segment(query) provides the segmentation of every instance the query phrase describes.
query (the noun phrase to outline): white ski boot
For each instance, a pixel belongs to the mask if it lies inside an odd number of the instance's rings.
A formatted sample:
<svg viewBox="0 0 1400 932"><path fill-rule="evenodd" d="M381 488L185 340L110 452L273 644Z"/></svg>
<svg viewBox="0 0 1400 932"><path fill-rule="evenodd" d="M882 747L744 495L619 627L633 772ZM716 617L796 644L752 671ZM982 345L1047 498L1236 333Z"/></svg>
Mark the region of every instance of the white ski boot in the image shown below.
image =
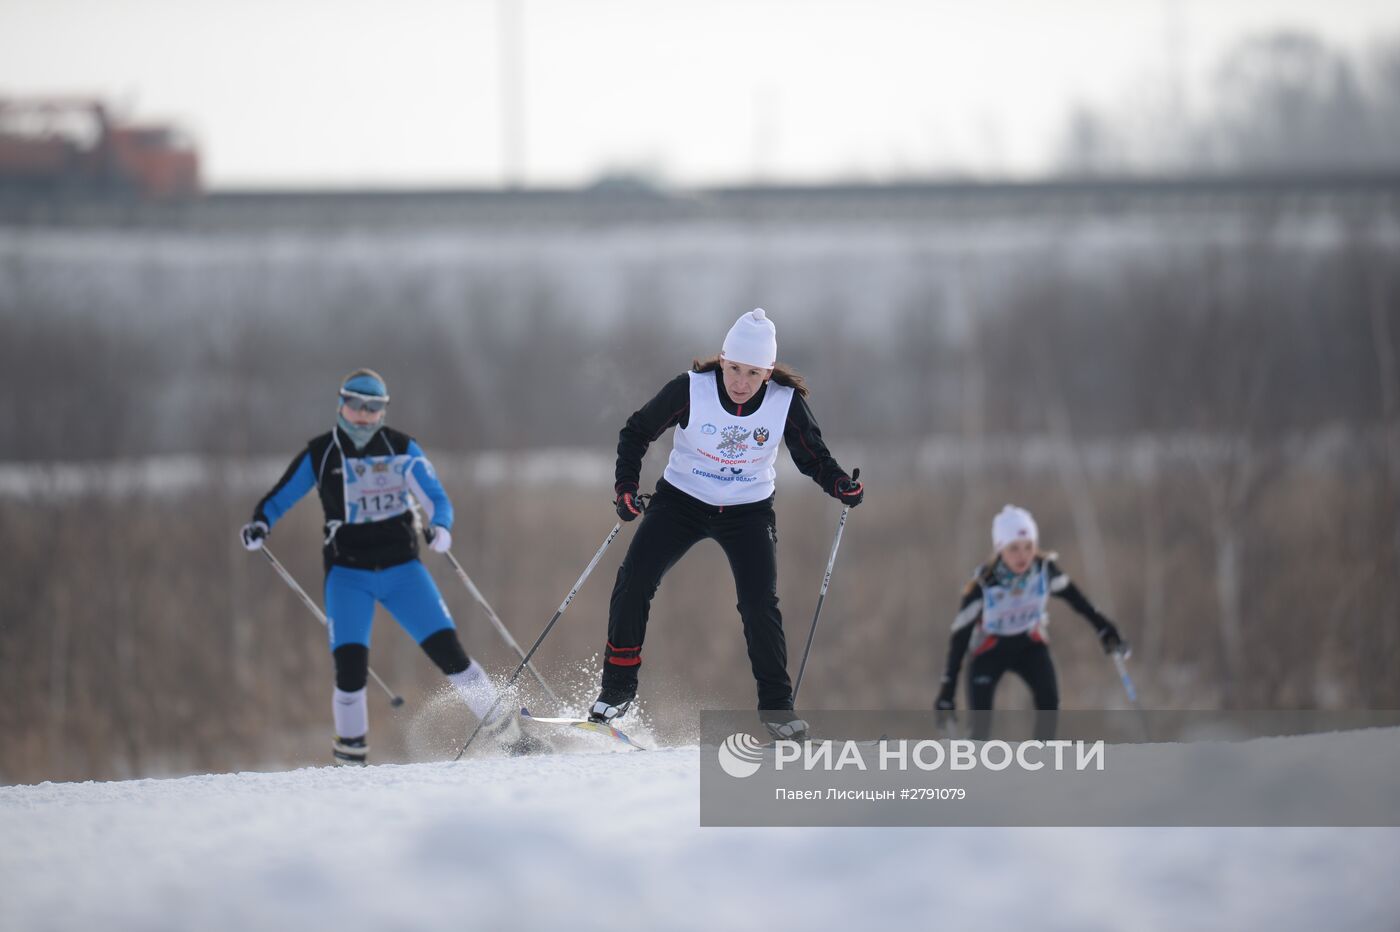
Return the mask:
<svg viewBox="0 0 1400 932"><path fill-rule="evenodd" d="M793 717L787 720L765 720L763 724L776 741L790 741L803 742L809 739L808 722L799 718Z"/></svg>
<svg viewBox="0 0 1400 932"><path fill-rule="evenodd" d="M338 766L366 766L368 749L365 737L351 738L343 738L336 736L333 742L333 763Z"/></svg>
<svg viewBox="0 0 1400 932"><path fill-rule="evenodd" d="M593 705L588 716L589 721L607 725L624 716L635 698L635 694L629 694L620 690L604 688Z"/></svg>

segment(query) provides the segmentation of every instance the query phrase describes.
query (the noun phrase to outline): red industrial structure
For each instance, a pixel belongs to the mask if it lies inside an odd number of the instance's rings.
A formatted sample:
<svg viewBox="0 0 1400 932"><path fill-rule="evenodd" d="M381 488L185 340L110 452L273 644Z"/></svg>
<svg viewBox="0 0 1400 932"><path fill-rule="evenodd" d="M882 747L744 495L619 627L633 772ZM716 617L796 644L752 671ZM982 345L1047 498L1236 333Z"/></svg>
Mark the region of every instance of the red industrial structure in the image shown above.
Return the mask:
<svg viewBox="0 0 1400 932"><path fill-rule="evenodd" d="M192 142L173 126L132 123L119 120L100 100L80 98L0 98L0 192L53 193L74 191L133 194L151 198L180 198L200 193L199 156Z"/></svg>

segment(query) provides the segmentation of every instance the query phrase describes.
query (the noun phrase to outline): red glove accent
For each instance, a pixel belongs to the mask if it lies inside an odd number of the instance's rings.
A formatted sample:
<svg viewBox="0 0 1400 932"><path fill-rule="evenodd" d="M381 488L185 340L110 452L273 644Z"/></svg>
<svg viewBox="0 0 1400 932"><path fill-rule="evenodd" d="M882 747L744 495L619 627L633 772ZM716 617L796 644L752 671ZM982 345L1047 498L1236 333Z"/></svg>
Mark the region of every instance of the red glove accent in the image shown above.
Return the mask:
<svg viewBox="0 0 1400 932"><path fill-rule="evenodd" d="M615 501L615 508L620 519L627 523L634 520L642 513L633 492L628 491L620 494Z"/></svg>

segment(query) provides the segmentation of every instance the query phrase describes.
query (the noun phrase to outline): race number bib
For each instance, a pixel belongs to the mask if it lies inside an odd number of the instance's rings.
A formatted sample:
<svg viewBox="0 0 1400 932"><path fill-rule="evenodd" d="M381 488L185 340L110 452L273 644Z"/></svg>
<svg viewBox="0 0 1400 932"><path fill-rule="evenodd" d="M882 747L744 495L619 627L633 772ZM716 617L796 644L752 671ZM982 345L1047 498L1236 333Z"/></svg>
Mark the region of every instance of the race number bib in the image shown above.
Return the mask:
<svg viewBox="0 0 1400 932"><path fill-rule="evenodd" d="M396 517L408 510L408 485L406 475L411 459L408 455L350 458L344 471L345 483L346 524L364 524Z"/></svg>
<svg viewBox="0 0 1400 932"><path fill-rule="evenodd" d="M1003 586L984 587L983 628L989 634L1005 636L1022 633L1035 627L1045 615L1048 597L1048 587L1043 570L1034 574L1023 589L1014 590Z"/></svg>

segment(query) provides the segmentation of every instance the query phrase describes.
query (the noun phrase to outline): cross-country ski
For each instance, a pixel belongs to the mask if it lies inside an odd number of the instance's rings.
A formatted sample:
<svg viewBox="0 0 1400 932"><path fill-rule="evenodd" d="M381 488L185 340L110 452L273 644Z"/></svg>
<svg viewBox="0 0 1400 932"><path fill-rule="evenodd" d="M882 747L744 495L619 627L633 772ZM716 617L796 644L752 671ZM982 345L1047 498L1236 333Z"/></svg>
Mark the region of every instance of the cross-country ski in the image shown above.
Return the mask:
<svg viewBox="0 0 1400 932"><path fill-rule="evenodd" d="M633 740L618 728L586 718L579 719L563 717L543 717L531 715L528 710L521 708L521 716L525 723L547 726L558 726L608 738L633 750L647 750L644 746Z"/></svg>

